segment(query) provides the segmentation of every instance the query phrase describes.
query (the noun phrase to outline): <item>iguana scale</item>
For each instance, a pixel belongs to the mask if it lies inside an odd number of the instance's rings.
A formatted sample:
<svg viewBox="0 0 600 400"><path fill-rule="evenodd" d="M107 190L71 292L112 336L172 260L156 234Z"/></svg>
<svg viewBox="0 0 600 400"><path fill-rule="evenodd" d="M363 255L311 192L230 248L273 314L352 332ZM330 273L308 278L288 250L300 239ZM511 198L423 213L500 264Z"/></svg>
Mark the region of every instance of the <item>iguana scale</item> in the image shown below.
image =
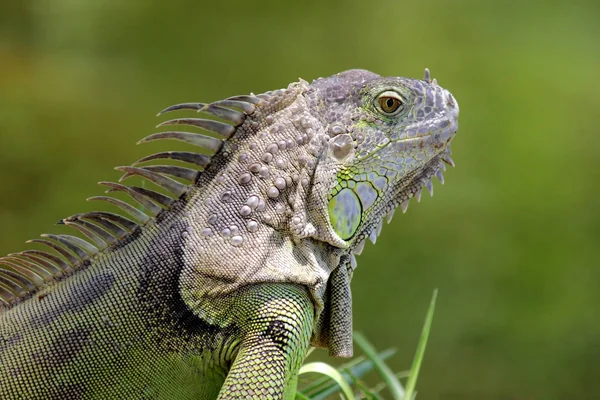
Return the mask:
<svg viewBox="0 0 600 400"><path fill-rule="evenodd" d="M427 69L423 80L379 76L366 70L349 70L330 77L292 83L287 88L258 95L237 96L211 103L183 103L168 108L161 113L189 110L203 113L205 118L176 118L158 126L186 125L204 130L202 134L175 130L157 132L140 142L171 138L201 147L201 152L170 151L150 155L129 166L116 168L124 174L119 182L101 182L109 191L126 193L142 207L135 207L113 196L93 197L121 208L128 216L107 212L88 212L61 220L84 236L46 235L32 241L52 249L23 251L0 258L0 399L268 399L293 398L298 370L310 345L329 349L330 355L347 357L352 355L351 276L366 238L376 239L384 220L399 206L404 212L411 198L420 198L422 187L432 190L431 177L442 178L443 162L452 165L449 144L457 131L458 105L451 94L431 79ZM130 176L139 176L163 189L156 190L119 183Z"/></svg>

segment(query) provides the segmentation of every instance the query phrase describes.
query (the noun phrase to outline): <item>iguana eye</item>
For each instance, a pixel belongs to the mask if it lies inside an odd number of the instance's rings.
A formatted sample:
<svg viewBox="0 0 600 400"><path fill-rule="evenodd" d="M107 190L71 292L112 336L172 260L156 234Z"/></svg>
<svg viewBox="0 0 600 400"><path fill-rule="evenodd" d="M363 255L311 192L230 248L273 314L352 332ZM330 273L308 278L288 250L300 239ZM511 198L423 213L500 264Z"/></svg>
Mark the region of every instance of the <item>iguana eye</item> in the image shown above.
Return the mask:
<svg viewBox="0 0 600 400"><path fill-rule="evenodd" d="M391 91L387 91L379 95L377 100L379 107L384 114L390 115L394 115L400 112L404 103L402 98L395 92Z"/></svg>

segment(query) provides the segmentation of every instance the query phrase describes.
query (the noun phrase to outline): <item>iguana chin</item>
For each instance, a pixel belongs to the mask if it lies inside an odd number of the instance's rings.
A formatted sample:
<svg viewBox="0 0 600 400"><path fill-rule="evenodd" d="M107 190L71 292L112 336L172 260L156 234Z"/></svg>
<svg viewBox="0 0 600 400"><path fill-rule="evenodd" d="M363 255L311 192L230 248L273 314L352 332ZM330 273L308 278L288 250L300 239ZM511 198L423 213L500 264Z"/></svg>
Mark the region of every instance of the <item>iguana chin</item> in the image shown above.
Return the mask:
<svg viewBox="0 0 600 400"><path fill-rule="evenodd" d="M61 222L79 230L88 240L68 235L46 235L31 241L53 248L53 253L32 249L0 258L0 399L206 399L293 398L298 370L310 345L328 348L331 355L347 357L352 355L352 333L350 279L367 237L375 242L385 217L389 219L398 205L404 212L411 198L420 198L422 187L432 190L431 176L443 177L444 161L452 166L449 145L457 130L458 105L452 95L431 79L427 69L423 80L379 76L366 70L350 70L309 83L301 80L286 88L257 95L237 96L212 103L183 103L168 108L161 113L195 109L210 118L176 118L158 126L187 125L205 130L205 134L165 130L141 140L174 139L202 147L202 153L175 151L152 154L127 167L117 167L126 177L139 176L161 187L162 191L103 181L109 192L123 192L142 205L141 210L112 196L93 197L120 207L130 218L104 211L73 215Z"/></svg>

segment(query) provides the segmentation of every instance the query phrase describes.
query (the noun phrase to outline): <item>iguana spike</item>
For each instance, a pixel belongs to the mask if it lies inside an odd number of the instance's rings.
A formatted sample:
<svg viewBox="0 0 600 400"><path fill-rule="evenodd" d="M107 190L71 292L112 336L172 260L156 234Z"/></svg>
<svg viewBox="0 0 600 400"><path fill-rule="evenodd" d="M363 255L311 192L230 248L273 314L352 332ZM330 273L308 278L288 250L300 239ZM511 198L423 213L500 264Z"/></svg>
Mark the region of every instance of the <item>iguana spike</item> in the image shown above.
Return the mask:
<svg viewBox="0 0 600 400"><path fill-rule="evenodd" d="M213 103L205 106L197 111L213 115L231 122L236 126L242 124L245 119L245 114L241 112L224 107L222 107Z"/></svg>
<svg viewBox="0 0 600 400"><path fill-rule="evenodd" d="M206 110L214 106L235 108L241 110L248 115L253 113L255 109L255 105L261 100L254 96L235 96L227 99L214 102L209 104L203 103L181 103L170 106L164 109L156 115L159 116L169 112L180 110L195 110L198 112L206 112L235 122L239 118L229 113L228 116L222 116ZM238 120L238 124L244 120ZM220 113L220 110L215 112Z"/></svg>
<svg viewBox="0 0 600 400"><path fill-rule="evenodd" d="M12 276L15 279L21 280L29 282L34 287L44 284L43 279L38 275L34 273L19 265L13 265L8 261L4 260L3 256L0 260L0 270L4 274Z"/></svg>
<svg viewBox="0 0 600 400"><path fill-rule="evenodd" d="M429 69L425 67L424 76L423 80L429 83L430 81L431 83L431 74Z"/></svg>
<svg viewBox="0 0 600 400"><path fill-rule="evenodd" d="M148 165L150 166L139 167L146 170L157 173L170 175L179 178L187 180L191 182L195 182L198 176L199 172L198 170L177 166L167 165ZM122 180L132 175L133 174L126 174L119 180Z"/></svg>
<svg viewBox="0 0 600 400"><path fill-rule="evenodd" d="M376 227L376 234L378 237L381 233L383 226L383 219L380 219Z"/></svg>
<svg viewBox="0 0 600 400"><path fill-rule="evenodd" d="M227 100L233 100L254 104L258 104L262 101L261 100L260 98L254 95L236 95L238 96L233 96L226 99Z"/></svg>
<svg viewBox="0 0 600 400"><path fill-rule="evenodd" d="M352 271L354 271L357 267L357 262L356 258L354 254L350 254L350 266Z"/></svg>
<svg viewBox="0 0 600 400"><path fill-rule="evenodd" d="M235 127L231 125L216 121L212 120L203 119L197 118L180 118L178 119L174 119L163 122L158 125L157 124L157 128L170 125L188 125L198 127L209 131L217 134L226 138L229 138L235 131Z"/></svg>
<svg viewBox="0 0 600 400"><path fill-rule="evenodd" d="M377 237L376 231L374 228L369 235L370 242L371 241L374 245L376 243Z"/></svg>
<svg viewBox="0 0 600 400"><path fill-rule="evenodd" d="M0 259L0 272L3 272L0 276L4 276L7 279L11 279L15 282L25 282L22 286L26 288L31 291L45 284L44 280L38 275L28 270L23 267L16 267L3 263Z"/></svg>
<svg viewBox="0 0 600 400"><path fill-rule="evenodd" d="M203 103L179 103L181 104L176 104L168 107L160 111L157 115L158 116L159 116L166 113L178 110L199 110L205 106L207 104Z"/></svg>
<svg viewBox="0 0 600 400"><path fill-rule="evenodd" d="M96 196L85 199L88 201L105 201L110 203L122 209L126 212L131 215L138 220L143 224L147 223L151 218L146 214L127 203L121 200L112 197L106 196ZM129 221L133 223L132 221L128 220Z"/></svg>
<svg viewBox="0 0 600 400"><path fill-rule="evenodd" d="M441 170L439 168L437 171L436 169L435 175L441 183L442 184L444 184L444 178Z"/></svg>
<svg viewBox="0 0 600 400"><path fill-rule="evenodd" d="M77 237L69 235L42 234L41 237L51 239L61 244L65 247L73 252L82 260L89 258L89 256L97 253L98 249L87 242Z"/></svg>
<svg viewBox="0 0 600 400"><path fill-rule="evenodd" d="M171 197L167 196L155 191L139 187L132 187L132 189L141 194L151 199L165 208L169 208L175 201Z"/></svg>
<svg viewBox="0 0 600 400"><path fill-rule="evenodd" d="M154 216L158 215L163 209L157 205L149 198L137 192L128 186L117 183L111 182L107 182L103 181L98 184L110 187L106 192L118 191L122 191L126 193L139 203L146 209Z"/></svg>
<svg viewBox="0 0 600 400"><path fill-rule="evenodd" d="M249 102L237 100L230 98L229 99L217 101L211 104L211 105L223 107L234 108L242 110L244 114L248 115L252 114L255 110L255 105Z"/></svg>
<svg viewBox="0 0 600 400"><path fill-rule="evenodd" d="M0 277L7 281L9 281L16 285L17 285L29 291L35 290L36 286L27 278L19 274L14 271L0 265L0 271L2 271L2 274L0 274Z"/></svg>
<svg viewBox="0 0 600 400"><path fill-rule="evenodd" d="M19 264L40 276L46 282L52 281L54 278L52 271L48 270L41 265L29 259L25 258L21 256L17 253L12 253L5 257L5 260L9 260ZM52 269L56 272L56 267Z"/></svg>
<svg viewBox="0 0 600 400"><path fill-rule="evenodd" d="M406 199L408 200L405 200L400 204L401 210L403 214L406 213L407 210L410 202L410 199Z"/></svg>
<svg viewBox="0 0 600 400"><path fill-rule="evenodd" d="M12 279L8 275L2 274L4 275L0 275L0 286L4 287L12 292L17 293L18 297L26 294L28 290L25 290L25 287L18 281ZM35 290L35 286L31 285L31 290Z"/></svg>
<svg viewBox="0 0 600 400"><path fill-rule="evenodd" d="M389 224L391 222L395 212L395 209L391 209L386 215L386 222Z"/></svg>
<svg viewBox="0 0 600 400"><path fill-rule="evenodd" d="M117 241L113 236L94 225L88 222L80 220L74 219L76 220L65 220L65 225L70 226L78 230L91 240L92 240L98 249L103 250L109 246L115 244Z"/></svg>
<svg viewBox="0 0 600 400"><path fill-rule="evenodd" d="M10 290L2 285L0 285L0 303L4 305L5 307L9 307L12 303L18 296Z"/></svg>
<svg viewBox="0 0 600 400"><path fill-rule="evenodd" d="M63 270L53 263L47 260L43 259L39 257L31 256L23 252L18 253L11 254L20 258L21 259L25 259L31 262L47 271L54 276L62 276Z"/></svg>
<svg viewBox="0 0 600 400"><path fill-rule="evenodd" d="M153 160L160 159L171 159L185 162L197 165L201 167L206 168L210 164L211 158L208 156L203 154L192 152L167 151L169 152L162 152L150 155L143 158L133 163L132 165L135 166L141 163Z"/></svg>
<svg viewBox="0 0 600 400"><path fill-rule="evenodd" d="M433 189L433 185L431 181L431 179L428 179L425 185L431 196L433 196L434 192Z"/></svg>
<svg viewBox="0 0 600 400"><path fill-rule="evenodd" d="M362 239L356 246L353 251L354 254L359 255L361 254L364 249L366 241L365 239Z"/></svg>
<svg viewBox="0 0 600 400"><path fill-rule="evenodd" d="M29 278L34 285L39 286L44 284L52 279L50 275L46 273L39 268L31 268L16 260L12 257L7 256L0 259L0 263L10 267L16 272L25 277Z"/></svg>
<svg viewBox="0 0 600 400"><path fill-rule="evenodd" d="M169 131L165 132L159 132L146 137L137 142L138 144L161 139L171 139L180 141L205 148L215 153L219 151L223 145L223 141L212 137L196 133L173 131Z"/></svg>
<svg viewBox="0 0 600 400"><path fill-rule="evenodd" d="M417 202L420 202L421 201L422 189L419 189L415 192L414 197L416 198Z"/></svg>
<svg viewBox="0 0 600 400"><path fill-rule="evenodd" d="M93 215L89 215L94 213L87 213L89 214L84 214L77 219L79 220L86 219L97 225L104 230L110 233L120 239L130 232L114 223L107 219L105 219L99 216ZM135 226L137 227L137 223Z"/></svg>
<svg viewBox="0 0 600 400"><path fill-rule="evenodd" d="M443 154L441 158L444 162L452 167L455 167L455 164L450 155L451 154L446 153L444 154Z"/></svg>
<svg viewBox="0 0 600 400"><path fill-rule="evenodd" d="M44 239L31 239L25 242L28 243L38 243L43 244L52 248L65 258L68 262L71 268L80 261L69 251L63 247L54 242Z"/></svg>
<svg viewBox="0 0 600 400"><path fill-rule="evenodd" d="M107 220L118 224L122 226L129 231L133 231L139 227L139 225L133 221L129 219L118 214L113 213L109 212L96 211L85 213L80 215L79 218L92 219L99 218Z"/></svg>
<svg viewBox="0 0 600 400"><path fill-rule="evenodd" d="M188 191L188 187L172 179L158 173L153 172L143 168L127 166L121 166L114 169L127 173L127 174L119 180L122 181L123 179L133 175L138 175L154 183L179 197L180 197Z"/></svg>
<svg viewBox="0 0 600 400"><path fill-rule="evenodd" d="M49 253L43 251L37 250L26 250L19 253L24 256L38 260L40 262L44 261L53 263L60 270L64 272L69 269L69 265L61 258Z"/></svg>

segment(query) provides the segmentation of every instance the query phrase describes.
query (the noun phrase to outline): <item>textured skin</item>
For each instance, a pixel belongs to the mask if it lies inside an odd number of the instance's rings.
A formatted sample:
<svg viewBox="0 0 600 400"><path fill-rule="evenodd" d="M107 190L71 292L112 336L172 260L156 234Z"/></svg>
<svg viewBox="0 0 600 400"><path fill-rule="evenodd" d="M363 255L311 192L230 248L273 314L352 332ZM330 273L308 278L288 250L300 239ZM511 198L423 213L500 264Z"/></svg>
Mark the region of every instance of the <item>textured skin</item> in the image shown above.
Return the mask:
<svg viewBox="0 0 600 400"><path fill-rule="evenodd" d="M126 176L139 175L164 187L172 196L108 183L111 190L126 191L144 206L144 212L121 206L133 216L136 223L105 214L86 213L63 220L88 236L93 244L63 235L44 238L58 254L25 252L0 258L0 399L169 399L294 398L298 371L309 345L328 348L331 356L352 356L351 275L367 236L374 241L381 229L382 219L400 205L404 211L411 197L420 197L421 187L431 188L431 176L441 177L442 160L452 165L448 146L457 129L458 105L451 95L430 79L382 78L368 71L353 70L312 82L299 81L284 89L257 96L239 96L207 105L199 103L178 105L165 110L196 109L228 122L184 118L168 121L162 125L194 125L226 139L179 132L161 133L145 139L179 139L204 147L204 154L160 153L147 159L175 159L200 166L201 172L184 168L157 166L119 168ZM187 187L181 179L192 181Z"/></svg>

